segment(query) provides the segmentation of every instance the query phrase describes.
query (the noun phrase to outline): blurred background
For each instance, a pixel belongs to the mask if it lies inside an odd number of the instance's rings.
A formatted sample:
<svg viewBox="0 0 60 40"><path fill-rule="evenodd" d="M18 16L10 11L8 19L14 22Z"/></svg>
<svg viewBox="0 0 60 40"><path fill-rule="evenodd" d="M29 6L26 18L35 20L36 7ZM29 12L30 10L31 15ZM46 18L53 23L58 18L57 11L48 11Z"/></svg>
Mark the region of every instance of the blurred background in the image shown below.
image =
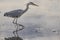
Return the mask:
<svg viewBox="0 0 60 40"><path fill-rule="evenodd" d="M12 37L13 35L13 33L12 33L15 29L15 28L12 22L13 18L4 17L4 13L7 12L18 9L23 9L23 11L26 7L26 4L29 2L33 2L38 5L40 6L38 7L34 6L30 6L29 10L18 19L18 23L23 24L25 27L25 29L19 32L19 36L23 38L25 40L60 40L60 0L0 0L0 40L4 40L5 37Z"/></svg>

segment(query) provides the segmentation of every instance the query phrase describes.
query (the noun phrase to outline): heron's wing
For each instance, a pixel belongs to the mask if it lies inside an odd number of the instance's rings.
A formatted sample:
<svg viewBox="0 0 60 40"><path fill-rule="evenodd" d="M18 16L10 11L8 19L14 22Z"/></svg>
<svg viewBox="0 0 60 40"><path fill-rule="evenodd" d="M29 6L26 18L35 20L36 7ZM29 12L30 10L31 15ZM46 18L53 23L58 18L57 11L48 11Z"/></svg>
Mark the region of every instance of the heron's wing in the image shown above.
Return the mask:
<svg viewBox="0 0 60 40"><path fill-rule="evenodd" d="M6 16L13 17L18 17L22 15L23 14L23 10L18 9L20 10L15 10L8 12L6 12Z"/></svg>

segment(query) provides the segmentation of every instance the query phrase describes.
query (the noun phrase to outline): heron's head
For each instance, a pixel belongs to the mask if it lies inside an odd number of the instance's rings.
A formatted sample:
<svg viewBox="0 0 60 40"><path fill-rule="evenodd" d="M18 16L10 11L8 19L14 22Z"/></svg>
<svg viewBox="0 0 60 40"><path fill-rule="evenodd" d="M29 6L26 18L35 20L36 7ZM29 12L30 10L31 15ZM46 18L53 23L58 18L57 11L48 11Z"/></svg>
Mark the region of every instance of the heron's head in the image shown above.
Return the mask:
<svg viewBox="0 0 60 40"><path fill-rule="evenodd" d="M38 6L38 5L32 2L27 3L30 5Z"/></svg>

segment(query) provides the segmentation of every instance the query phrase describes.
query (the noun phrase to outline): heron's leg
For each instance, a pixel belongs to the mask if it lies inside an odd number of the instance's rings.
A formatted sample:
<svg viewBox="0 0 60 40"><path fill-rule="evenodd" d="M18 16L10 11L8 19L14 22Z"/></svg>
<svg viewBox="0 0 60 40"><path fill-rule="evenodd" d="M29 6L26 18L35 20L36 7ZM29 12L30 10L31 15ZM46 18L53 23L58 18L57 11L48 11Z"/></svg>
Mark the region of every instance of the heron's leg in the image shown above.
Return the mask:
<svg viewBox="0 0 60 40"><path fill-rule="evenodd" d="M14 36L18 36L18 27L17 22L17 18L14 18L13 23L14 24L15 24L16 29L17 30L13 31Z"/></svg>
<svg viewBox="0 0 60 40"><path fill-rule="evenodd" d="M18 24L17 21L18 18L16 18L15 20L16 28L17 32L18 30L18 27L21 26L21 28L19 30L23 30L24 28L25 27L21 24Z"/></svg>
<svg viewBox="0 0 60 40"><path fill-rule="evenodd" d="M18 30L17 19L18 19L17 17L15 22L16 26L16 36L19 37L18 34Z"/></svg>
<svg viewBox="0 0 60 40"><path fill-rule="evenodd" d="M16 25L17 23L17 19L19 18L16 18L15 21Z"/></svg>
<svg viewBox="0 0 60 40"><path fill-rule="evenodd" d="M17 19L19 18L14 18L13 23L16 24L17 24Z"/></svg>
<svg viewBox="0 0 60 40"><path fill-rule="evenodd" d="M15 24L15 17L12 23ZM16 37L15 31L13 31L14 36Z"/></svg>
<svg viewBox="0 0 60 40"><path fill-rule="evenodd" d="M18 30L23 30L24 28L25 27L21 24L19 24L19 26L23 27Z"/></svg>
<svg viewBox="0 0 60 40"><path fill-rule="evenodd" d="M15 32L17 31L13 31L14 36L16 37L16 33Z"/></svg>
<svg viewBox="0 0 60 40"><path fill-rule="evenodd" d="M18 32L19 31L23 30L24 28L25 27L21 24L17 23L17 19L16 17L13 21L14 25L15 24L16 29L17 30L13 31L13 34L17 37L19 37ZM20 26L22 28L17 28Z"/></svg>
<svg viewBox="0 0 60 40"><path fill-rule="evenodd" d="M13 21L12 23L16 22L15 21L15 17Z"/></svg>

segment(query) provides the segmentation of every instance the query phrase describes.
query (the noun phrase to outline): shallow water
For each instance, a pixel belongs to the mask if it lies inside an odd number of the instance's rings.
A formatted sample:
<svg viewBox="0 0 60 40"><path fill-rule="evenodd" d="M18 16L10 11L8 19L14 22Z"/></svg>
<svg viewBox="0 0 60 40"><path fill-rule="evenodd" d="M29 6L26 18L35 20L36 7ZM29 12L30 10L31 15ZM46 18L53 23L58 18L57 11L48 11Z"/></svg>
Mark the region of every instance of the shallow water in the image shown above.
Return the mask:
<svg viewBox="0 0 60 40"><path fill-rule="evenodd" d="M0 17L0 40L4 40L5 37L10 37L14 36L12 32L16 29L13 23L12 24L13 18L8 17L10 18L6 17L4 17L4 13L7 12L12 11L10 10L21 9L19 8L24 9L26 4L24 4L30 2L28 1L33 1L35 3L39 5L39 7L29 6L32 8L29 8L29 9L23 16L18 19L18 23L19 23L25 26L24 30L18 32L19 36L23 38L25 40L60 40L60 1L58 0L34 0L36 1L32 0L23 0L19 1L21 0L16 1L18 0L15 0L11 1L13 0L7 1L9 0L2 0L4 1L1 0L0 3L0 12L1 10Z"/></svg>

